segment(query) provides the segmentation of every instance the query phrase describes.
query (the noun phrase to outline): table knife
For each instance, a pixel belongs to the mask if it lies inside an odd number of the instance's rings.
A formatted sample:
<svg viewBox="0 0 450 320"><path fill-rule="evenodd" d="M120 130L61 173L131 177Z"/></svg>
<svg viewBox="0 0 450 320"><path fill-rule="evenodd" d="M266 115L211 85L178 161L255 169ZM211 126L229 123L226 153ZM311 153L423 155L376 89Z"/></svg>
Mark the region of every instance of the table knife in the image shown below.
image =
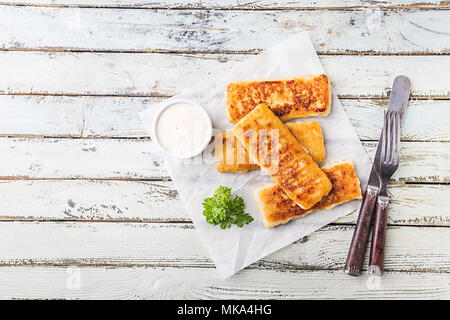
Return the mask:
<svg viewBox="0 0 450 320"><path fill-rule="evenodd" d="M368 183L365 192L350 247L344 271L351 276L360 276L362 265L365 257L366 247L371 227L375 205L381 184L381 179L378 168L381 149L381 143L382 135L380 137ZM402 124L405 111L409 97L410 87L410 81L405 75L395 77L388 105L388 110L396 111L400 113Z"/></svg>

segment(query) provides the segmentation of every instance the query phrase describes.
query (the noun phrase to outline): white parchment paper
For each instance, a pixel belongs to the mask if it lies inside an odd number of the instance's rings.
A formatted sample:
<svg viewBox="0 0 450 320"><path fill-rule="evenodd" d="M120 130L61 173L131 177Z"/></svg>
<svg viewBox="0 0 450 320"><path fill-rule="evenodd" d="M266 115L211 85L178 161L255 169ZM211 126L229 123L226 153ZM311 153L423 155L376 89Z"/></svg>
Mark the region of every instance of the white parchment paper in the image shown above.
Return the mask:
<svg viewBox="0 0 450 320"><path fill-rule="evenodd" d="M222 174L216 171L213 142L207 150L194 159L184 160L163 156L165 165L184 204L186 209L210 254L222 279L228 277L249 265L353 211L359 209L360 201L352 201L329 210L318 211L311 214L272 229L265 229L253 198L253 192L255 188L273 180L259 169L245 174L231 173ZM188 90L159 104L151 106L139 114L144 125L151 135L153 119L158 110L175 99L185 99L193 101L205 108L212 120L216 133L234 127L226 118L224 97L225 89L229 82L258 79L273 79L321 73L325 72L305 31L293 37L282 42L260 54L236 65L231 71L206 85ZM370 168L370 161L336 94L332 90L332 110L329 116L303 119L302 121L318 120L323 130L327 155L323 165L335 160L351 159L355 164L362 188L365 188ZM225 230L207 223L202 213L202 199L211 196L220 185L231 187L233 192L243 197L247 211L256 220L241 228L234 226Z"/></svg>

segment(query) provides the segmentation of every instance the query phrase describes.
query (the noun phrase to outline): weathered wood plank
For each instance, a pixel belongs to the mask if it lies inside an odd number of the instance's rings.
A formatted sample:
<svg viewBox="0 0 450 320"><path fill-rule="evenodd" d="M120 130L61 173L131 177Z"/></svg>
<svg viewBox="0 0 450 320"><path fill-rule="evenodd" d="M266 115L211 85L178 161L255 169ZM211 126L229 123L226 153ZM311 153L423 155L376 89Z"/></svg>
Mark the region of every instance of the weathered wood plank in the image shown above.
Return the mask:
<svg viewBox="0 0 450 320"><path fill-rule="evenodd" d="M450 141L450 101L446 100L410 100L403 125L401 137L404 141L412 140L413 141ZM383 118L388 102L387 100L350 100L340 99L351 120L360 138L364 140L378 140L382 128Z"/></svg>
<svg viewBox="0 0 450 320"><path fill-rule="evenodd" d="M59 179L159 179L167 177L167 173L158 161L151 142L147 140L101 139L52 139L0 138L0 178L5 179L44 179L48 178ZM401 148L401 165L393 177L394 181L421 182L450 182L449 170L450 164L450 143L444 142L403 142ZM373 158L376 146L376 142L363 142L368 154Z"/></svg>
<svg viewBox="0 0 450 320"><path fill-rule="evenodd" d="M392 179L396 181L413 182L446 182L450 181L449 171L450 163L450 158L447 156L450 150L446 149L450 147L447 143L437 143L431 142L425 143L403 142L401 145L400 159L401 163L399 168L393 176ZM375 142L371 143L365 142L364 145L372 161L375 154L377 143ZM440 170L435 169L440 167L443 168L442 173L443 178L442 180ZM426 169L425 166L431 166Z"/></svg>
<svg viewBox="0 0 450 320"><path fill-rule="evenodd" d="M54 181L50 180L42 181L19 181L0 181L0 219L7 220L82 220L131 221L162 222L184 221L191 222L175 189L171 181L94 181L90 180ZM436 208L436 216L440 214L440 210ZM428 205L434 206L431 200Z"/></svg>
<svg viewBox="0 0 450 320"><path fill-rule="evenodd" d="M3 30L0 34L0 48L16 50L30 49L100 51L154 51L213 52L245 52L264 49L305 29L310 33L313 43L319 52L334 53L422 53L450 53L450 37L448 30L449 11L443 10L392 10L388 11L356 10L351 11L319 10L282 11L160 10L89 9L42 7L2 6L0 10L0 18ZM39 29L39 33L31 32Z"/></svg>
<svg viewBox="0 0 450 320"><path fill-rule="evenodd" d="M0 95L0 136L36 136L71 137L150 137L140 121L138 113L153 104L161 101L165 98L141 98L80 96L76 97L66 96Z"/></svg>
<svg viewBox="0 0 450 320"><path fill-rule="evenodd" d="M83 268L43 267L1 267L0 272L0 299L180 299L353 299L450 299L450 274L386 272L382 277L375 278L364 275L358 278L350 278L341 271L313 271L279 272L272 270L245 270L227 280L219 280L214 269L196 268L155 268L151 267L129 268L99 268L87 267Z"/></svg>
<svg viewBox="0 0 450 320"><path fill-rule="evenodd" d="M149 179L167 177L167 172L162 168L160 163L152 160L152 143L148 141L119 140L65 139L32 139L20 138L16 139L0 138L0 145L0 177L33 178L101 178L136 179Z"/></svg>
<svg viewBox="0 0 450 320"><path fill-rule="evenodd" d="M37 52L0 52L0 93L11 94L20 94L111 95L123 95L168 96L189 88L194 84L198 86L209 81L232 68L237 62L247 59L249 55L223 55L209 54L205 55L124 53L59 53ZM450 56L322 56L321 60L337 93L342 97L387 97L396 75L403 74L411 78L411 95L418 97L427 97L450 98L447 75L450 74Z"/></svg>
<svg viewBox="0 0 450 320"><path fill-rule="evenodd" d="M68 97L30 96L6 96L4 95L0 97L0 136L15 135L31 136L35 135L42 136L79 136L83 135L84 117L86 110L89 110L90 101L99 102L99 100L91 99L87 97L78 97L80 98ZM110 103L115 106L113 99ZM99 106L98 110L102 109Z"/></svg>
<svg viewBox="0 0 450 320"><path fill-rule="evenodd" d="M5 95L0 97L0 136L6 136L101 137L127 137L134 138L149 137L137 114L152 104L162 101L164 98L93 97L83 96L74 97L68 96L25 96ZM410 100L402 133L402 141L450 141L450 100ZM388 102L386 99L340 99L361 139L366 140L377 140L381 131L381 126L384 112Z"/></svg>
<svg viewBox="0 0 450 320"><path fill-rule="evenodd" d="M214 267L192 224L117 223L37 222L1 222L0 227L0 265L92 265L99 266L106 265L129 266L134 265L184 267L189 266ZM450 239L449 228L435 227L431 228L421 227L388 227L387 237L385 269L393 271L450 272L448 243ZM343 268L349 245L354 230L354 226L327 226L301 240L274 253L254 264L252 268L272 269L276 270L321 269L339 270Z"/></svg>
<svg viewBox="0 0 450 320"><path fill-rule="evenodd" d="M449 191L449 185L410 185L390 185L388 191L390 198L388 223L399 225L438 225L447 226L450 221L450 214L446 205L446 195ZM358 212L353 212L352 214L339 219L338 223L355 223L358 216Z"/></svg>
<svg viewBox="0 0 450 320"><path fill-rule="evenodd" d="M148 2L140 0L95 0L91 1L83 0L9 0L0 2L0 4L21 5L41 5L62 6L85 7L105 7L109 8L113 7L124 8L164 8L171 9L180 8L203 9L275 9L300 9L357 8L395 8L399 7L408 8L425 8L444 7L448 6L447 1L435 0L420 1L414 0L396 0L392 1L378 0L367 1L361 0L323 0L319 1L309 0L258 0L254 1L230 0L225 2L218 0L163 0Z"/></svg>
<svg viewBox="0 0 450 320"><path fill-rule="evenodd" d="M58 181L17 181L0 181L0 220L44 220L123 221L158 222L171 222L176 221L191 222L183 206L171 181L150 182L146 181L92 181L88 180ZM450 214L447 208L447 196L450 190L450 185L390 185L389 190L391 198L389 213L389 224L400 225L435 226L450 226ZM339 219L336 223L355 223L357 216L356 212L349 212L349 215Z"/></svg>

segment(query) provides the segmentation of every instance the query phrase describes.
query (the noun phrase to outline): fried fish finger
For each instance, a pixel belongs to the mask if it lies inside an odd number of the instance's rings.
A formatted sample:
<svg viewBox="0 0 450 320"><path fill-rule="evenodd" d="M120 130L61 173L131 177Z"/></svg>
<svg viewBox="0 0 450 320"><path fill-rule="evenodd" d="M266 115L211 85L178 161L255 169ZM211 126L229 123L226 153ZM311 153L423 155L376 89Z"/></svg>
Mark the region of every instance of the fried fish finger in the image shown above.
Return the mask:
<svg viewBox="0 0 450 320"><path fill-rule="evenodd" d="M255 199L264 224L266 228L272 228L276 226L307 215L312 212L319 210L331 209L337 205L356 199L362 199L360 184L352 161L347 160L321 167L331 181L333 187L329 194L311 208L306 210L298 206L295 202L290 199L280 186L275 183L271 183L255 189Z"/></svg>
<svg viewBox="0 0 450 320"><path fill-rule="evenodd" d="M308 209L321 200L322 197L328 194L332 187L331 183L324 172L317 165L305 149L295 138L289 130L273 112L266 106L261 104L238 122L233 129L233 133L240 142L242 143L249 154L250 158L258 163L262 169L269 173L291 199L304 209Z"/></svg>
<svg viewBox="0 0 450 320"><path fill-rule="evenodd" d="M302 118L316 116L324 116L328 115L331 109L331 93L329 79L324 73L319 75L310 75L288 79L278 80L247 81L235 82L229 84L226 89L226 98L227 116L230 122L236 123L258 105L262 103L267 105L274 113L284 121L295 118Z"/></svg>

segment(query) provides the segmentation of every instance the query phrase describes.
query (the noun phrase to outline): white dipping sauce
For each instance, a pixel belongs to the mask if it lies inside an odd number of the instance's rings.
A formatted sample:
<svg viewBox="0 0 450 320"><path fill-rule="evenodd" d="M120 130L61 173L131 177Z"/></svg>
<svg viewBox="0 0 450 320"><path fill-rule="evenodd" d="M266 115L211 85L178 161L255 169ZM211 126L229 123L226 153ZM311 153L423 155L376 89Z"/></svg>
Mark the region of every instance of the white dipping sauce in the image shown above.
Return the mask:
<svg viewBox="0 0 450 320"><path fill-rule="evenodd" d="M159 143L163 149L175 157L184 158L192 157L200 153L207 145L211 138L211 123L209 118L205 111L198 106L184 102L177 102L164 109L157 120L155 127L155 133Z"/></svg>

